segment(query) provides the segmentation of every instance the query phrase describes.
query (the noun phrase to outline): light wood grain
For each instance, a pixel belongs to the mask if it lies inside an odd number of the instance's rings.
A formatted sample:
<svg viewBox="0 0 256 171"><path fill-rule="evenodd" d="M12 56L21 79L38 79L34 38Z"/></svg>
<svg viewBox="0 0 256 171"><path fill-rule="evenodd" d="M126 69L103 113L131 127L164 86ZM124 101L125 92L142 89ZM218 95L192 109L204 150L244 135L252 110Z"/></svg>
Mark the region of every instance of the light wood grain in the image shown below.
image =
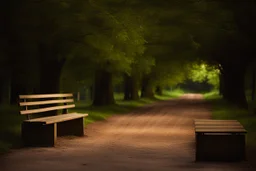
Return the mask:
<svg viewBox="0 0 256 171"><path fill-rule="evenodd" d="M202 128L204 129L199 128L194 130L196 131L194 132L199 133L246 133L247 131L245 129L241 128L231 129L233 128L215 128L217 129L209 128L210 129Z"/></svg>
<svg viewBox="0 0 256 171"><path fill-rule="evenodd" d="M75 101L72 99L63 99L61 100L51 100L41 101L27 102L21 102L19 103L21 107L22 106L26 106L41 105L50 104L65 103L70 103Z"/></svg>
<svg viewBox="0 0 256 171"><path fill-rule="evenodd" d="M68 97L73 97L73 94L69 94L71 93L67 94L41 94L27 95L19 95L19 98L22 99L30 99L45 98L53 98Z"/></svg>
<svg viewBox="0 0 256 171"><path fill-rule="evenodd" d="M56 110L66 109L73 108L76 106L73 104L71 105L64 105L60 106L48 107L37 109L26 110L20 111L20 114L32 114L44 112Z"/></svg>
<svg viewBox="0 0 256 171"><path fill-rule="evenodd" d="M66 121L80 118L85 117L89 116L87 115L89 114L72 113L68 114L65 114L54 116L45 117L37 118L23 121L26 122L41 122L43 124L50 124L55 123L62 122Z"/></svg>

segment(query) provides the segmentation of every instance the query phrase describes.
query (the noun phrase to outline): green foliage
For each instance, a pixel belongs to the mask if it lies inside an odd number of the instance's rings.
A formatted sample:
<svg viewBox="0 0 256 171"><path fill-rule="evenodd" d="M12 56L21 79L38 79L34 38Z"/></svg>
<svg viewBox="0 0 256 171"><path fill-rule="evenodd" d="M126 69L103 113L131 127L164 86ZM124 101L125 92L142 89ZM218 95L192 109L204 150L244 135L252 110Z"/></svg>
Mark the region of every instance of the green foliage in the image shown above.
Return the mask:
<svg viewBox="0 0 256 171"><path fill-rule="evenodd" d="M202 82L206 81L210 84L214 86L215 89L217 89L219 85L219 70L214 66L210 66L204 63L200 64L194 64L190 65L189 69L188 78L196 82Z"/></svg>
<svg viewBox="0 0 256 171"><path fill-rule="evenodd" d="M241 49L249 45L254 48L253 41L248 40L254 36L253 28L246 27L253 20L255 5L248 2L229 2L202 0L176 1L156 0L132 0L128 1L120 0L46 0L42 1L28 0L21 1L11 0L7 4L9 10L6 14L10 20L9 25L11 38L18 42L22 60L18 60L13 63L20 63L22 68L33 68L35 72L21 70L20 77L24 84L30 83L29 87L34 87L35 83L28 82L38 82L38 75L41 57L60 60L65 59L66 64L63 70L62 77L63 85L75 89L80 86L80 83L89 84L93 82L94 71L102 68L118 75L126 73L140 77L144 74L150 75L155 85L173 85L183 81L185 77L185 65L190 62L194 62L199 56L208 62L229 62L232 55L232 61L240 61L242 56L250 56L251 51ZM207 76L203 76L206 71L194 72L198 69L192 69L194 80L201 81L205 79L217 88L218 80L214 71L207 70ZM8 59L5 55L5 48L1 46L0 59ZM251 34L240 33L240 27ZM245 14L249 19L243 21ZM121 82L119 77L115 82ZM1 44L8 44L1 40ZM25 63L28 67L23 67ZM43 45L44 49L39 48Z"/></svg>
<svg viewBox="0 0 256 171"><path fill-rule="evenodd" d="M152 73L154 75L152 75L154 79L153 78L153 83L154 85L167 86L165 85L172 86L176 85L179 83L183 82L183 81L185 78L185 69L182 64L181 62L176 61L170 62L172 61L167 62L163 61L159 61L157 65L153 68Z"/></svg>
<svg viewBox="0 0 256 171"><path fill-rule="evenodd" d="M144 45L146 41L143 36L143 28L140 23L140 18L130 9L123 10L115 13L110 13L109 9L103 6L96 1L95 0L92 5L92 7L99 11L96 15L91 14L90 23L93 28L93 32L85 38L86 43L90 48L93 53L91 54L90 58L90 62L94 63L97 68L103 68L111 72L118 72L122 71L129 72L131 68L130 67L134 61L135 57L139 57L143 54L145 49Z"/></svg>
<svg viewBox="0 0 256 171"><path fill-rule="evenodd" d="M146 41L144 37L145 28L143 24L144 22L143 18L135 11L130 8L125 8L122 10L118 10L111 8L113 7L108 4L116 1L105 1L95 0L93 1L88 1L90 9L87 9L86 12L80 14L84 19L83 19L87 26L81 27L87 31L81 44L76 49L76 56L71 61L67 63L64 69L63 76L67 81L92 82L95 69L103 69L116 74L114 75L121 75L118 73L129 73L127 74L149 72L150 68L154 63L154 59L148 55L144 55ZM120 82L119 78L114 81ZM65 87L68 84L62 83Z"/></svg>

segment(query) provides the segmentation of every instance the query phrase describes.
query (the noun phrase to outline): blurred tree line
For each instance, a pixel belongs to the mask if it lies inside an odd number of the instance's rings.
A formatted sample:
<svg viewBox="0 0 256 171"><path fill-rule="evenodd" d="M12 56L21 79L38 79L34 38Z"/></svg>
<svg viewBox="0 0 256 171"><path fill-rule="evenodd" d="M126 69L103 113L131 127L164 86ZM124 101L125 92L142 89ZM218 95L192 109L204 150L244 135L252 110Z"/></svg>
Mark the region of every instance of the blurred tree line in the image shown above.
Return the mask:
<svg viewBox="0 0 256 171"><path fill-rule="evenodd" d="M125 100L135 100L141 97L153 97L155 93L161 94L164 87L173 86L184 81L192 70L191 63L204 63L218 70L219 81L217 86L213 78L208 77L209 83L218 88L225 99L242 107L247 107L244 82L248 70L256 72L250 64L255 60L254 42L255 38L255 0L246 0L242 1L230 0L225 1L215 0L174 0L170 1L162 0L75 0L3 0L0 7L1 34L0 45L0 103L17 103L18 94L41 93L76 92L84 88L91 91L94 105L104 105L116 103L113 95L115 90L123 92ZM255 95L255 73L247 77L251 80L250 87Z"/></svg>

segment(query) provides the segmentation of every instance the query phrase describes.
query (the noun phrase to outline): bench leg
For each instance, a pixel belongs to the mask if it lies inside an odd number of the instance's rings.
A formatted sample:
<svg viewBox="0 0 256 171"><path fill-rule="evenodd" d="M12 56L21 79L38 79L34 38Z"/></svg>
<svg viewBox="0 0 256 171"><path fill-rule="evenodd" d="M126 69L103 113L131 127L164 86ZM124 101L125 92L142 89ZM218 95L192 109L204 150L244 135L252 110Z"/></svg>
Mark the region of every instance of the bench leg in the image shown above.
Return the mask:
<svg viewBox="0 0 256 171"><path fill-rule="evenodd" d="M245 152L245 135L202 135L198 134L197 136L196 134L196 161L238 161L245 160L246 155Z"/></svg>
<svg viewBox="0 0 256 171"><path fill-rule="evenodd" d="M79 118L77 119L71 120L63 122L58 123L57 126L57 135L60 136L70 135L79 136L84 136L84 118Z"/></svg>
<svg viewBox="0 0 256 171"><path fill-rule="evenodd" d="M25 146L54 146L56 141L57 135L56 124L44 125L41 123L36 123L30 122L32 123L27 122L23 122L22 125L22 137L24 145Z"/></svg>

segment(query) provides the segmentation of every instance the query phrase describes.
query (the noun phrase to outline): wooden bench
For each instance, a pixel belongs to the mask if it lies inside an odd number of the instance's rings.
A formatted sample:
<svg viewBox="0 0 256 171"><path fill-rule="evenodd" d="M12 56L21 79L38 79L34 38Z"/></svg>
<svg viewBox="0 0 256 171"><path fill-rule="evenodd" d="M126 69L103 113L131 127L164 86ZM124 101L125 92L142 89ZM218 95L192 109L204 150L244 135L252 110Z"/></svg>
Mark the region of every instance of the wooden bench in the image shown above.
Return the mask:
<svg viewBox="0 0 256 171"><path fill-rule="evenodd" d="M24 120L22 124L22 129L21 133L23 142L25 146L54 146L56 142L57 136L71 135L80 136L84 136L84 118L88 116L88 114L68 113L68 109L76 107L75 106L73 98L73 94L36 94L32 95L19 95L20 100L19 105L26 108L20 111L20 115L27 115L27 120ZM57 115L49 116L49 112L61 112ZM36 118L31 118L30 114L39 114L40 116ZM48 114L46 117L45 114Z"/></svg>
<svg viewBox="0 0 256 171"><path fill-rule="evenodd" d="M200 119L195 119L194 122L195 127L196 145L196 161L236 161L245 160L246 156L245 151L246 139L246 135L247 131L244 128L238 121L234 120L222 120Z"/></svg>

